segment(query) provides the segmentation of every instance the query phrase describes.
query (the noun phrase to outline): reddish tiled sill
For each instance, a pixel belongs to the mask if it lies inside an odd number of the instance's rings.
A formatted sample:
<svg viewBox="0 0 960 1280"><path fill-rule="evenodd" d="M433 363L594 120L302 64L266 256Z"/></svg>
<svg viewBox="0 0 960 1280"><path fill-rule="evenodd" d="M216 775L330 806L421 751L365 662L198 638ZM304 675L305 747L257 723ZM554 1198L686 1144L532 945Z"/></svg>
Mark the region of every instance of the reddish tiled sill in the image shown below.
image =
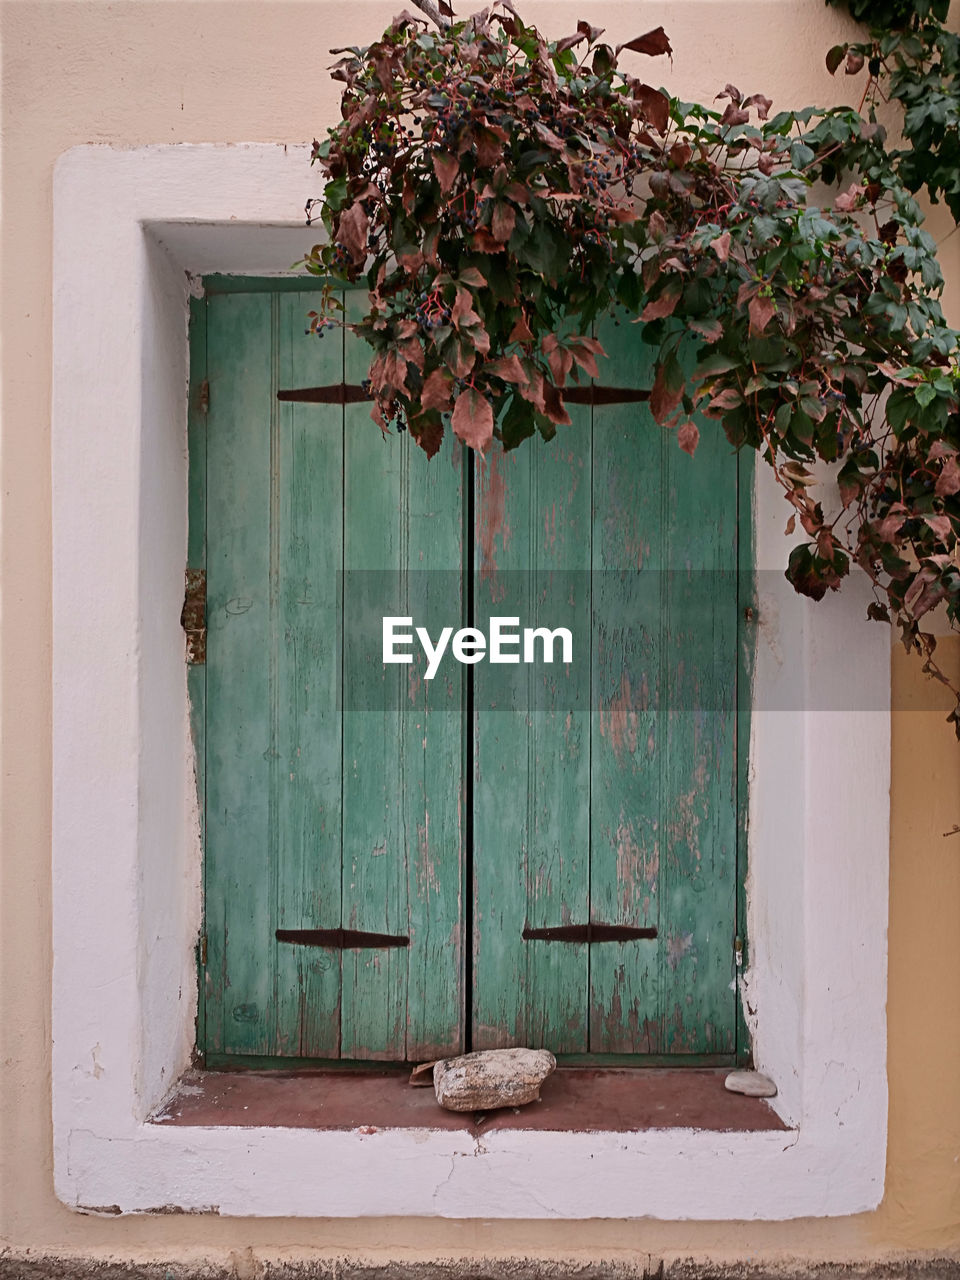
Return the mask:
<svg viewBox="0 0 960 1280"><path fill-rule="evenodd" d="M185 1075L176 1094L155 1118L155 1124L190 1126L289 1127L340 1130L406 1128L482 1131L509 1129L592 1132L687 1128L725 1132L788 1129L765 1101L732 1093L723 1088L727 1069L628 1069L561 1067L543 1084L541 1100L525 1107L504 1109L483 1114L447 1112L437 1105L432 1088L411 1087L405 1074L368 1071L229 1072L197 1071Z"/></svg>

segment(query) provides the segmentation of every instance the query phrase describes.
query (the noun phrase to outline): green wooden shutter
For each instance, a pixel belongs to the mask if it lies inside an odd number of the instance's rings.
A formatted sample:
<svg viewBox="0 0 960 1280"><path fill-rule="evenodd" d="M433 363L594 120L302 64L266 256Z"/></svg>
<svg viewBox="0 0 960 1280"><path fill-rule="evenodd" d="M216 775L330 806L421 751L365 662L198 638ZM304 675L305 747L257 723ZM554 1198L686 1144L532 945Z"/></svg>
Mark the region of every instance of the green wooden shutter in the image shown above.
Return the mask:
<svg viewBox="0 0 960 1280"><path fill-rule="evenodd" d="M472 466L451 439L430 464L405 436L380 437L364 404L279 403L277 388L361 382L369 350L351 337L306 338L310 292L253 288L211 293L197 313L194 352L209 380L209 413L192 436L192 555L205 506L208 635L206 667L190 674L201 717L206 955L201 1022L207 1059L422 1060L472 1047L525 1043L572 1055L730 1059L737 1048L733 945L737 918L738 462L712 423L691 461L638 403L571 407L573 422L548 445L537 441ZM412 616L431 627L468 621L469 606L485 631L491 615L519 617L522 626L569 626L578 641L575 664L459 667L448 655L437 680L424 682L422 654L409 666L385 667L379 659L382 615ZM603 384L648 387L651 374L634 326L603 328ZM276 931L338 928L408 938L408 946L342 950L277 941ZM589 922L657 929L657 938L575 943L523 939L523 931Z"/></svg>
<svg viewBox="0 0 960 1280"><path fill-rule="evenodd" d="M342 641L365 620L377 628L386 608L403 613L407 570L441 568L446 589L459 584L462 558L462 487L451 470L451 451L430 470L404 439L384 442L364 407L277 403L277 387L340 382L345 374L343 341L304 338L309 294L252 292L213 294L207 302L207 614L205 930L206 1046L209 1054L412 1060L455 1051L462 1045L461 877L463 864L462 681L418 689L405 669L355 660ZM277 942L275 931L340 928L407 936L407 947L345 951ZM346 350L346 376L361 379L362 351Z"/></svg>
<svg viewBox="0 0 960 1280"><path fill-rule="evenodd" d="M557 669L531 667L516 706L496 698L502 684L492 667L476 667L475 893L473 1043L478 1047L523 1042L573 1054L730 1054L735 1048L734 946L737 880L737 460L718 430L705 430L695 461L679 451L674 437L654 425L646 404L611 404L570 410L573 422L550 443L492 455L481 471L478 493L477 598L482 620L497 612L552 624L562 604L580 642L589 647L587 674L566 681ZM609 358L600 362L604 385L649 388L653 375L635 327L608 322L599 334ZM585 944L522 939L523 929L590 923L657 928L658 938ZM544 698L544 680L556 695Z"/></svg>

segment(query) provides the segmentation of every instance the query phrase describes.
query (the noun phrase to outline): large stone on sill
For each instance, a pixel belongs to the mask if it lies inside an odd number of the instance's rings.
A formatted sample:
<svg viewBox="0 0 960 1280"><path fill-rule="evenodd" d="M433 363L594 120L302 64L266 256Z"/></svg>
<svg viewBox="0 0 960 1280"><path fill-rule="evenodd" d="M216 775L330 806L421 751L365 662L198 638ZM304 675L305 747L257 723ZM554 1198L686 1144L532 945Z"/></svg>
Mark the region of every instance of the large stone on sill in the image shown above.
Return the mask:
<svg viewBox="0 0 960 1280"><path fill-rule="evenodd" d="M454 1111L485 1111L506 1107L517 1107L538 1100L542 1083L556 1068L556 1059L548 1050L523 1048L479 1051L437 1062L432 1071L437 1102L444 1108Z"/></svg>
<svg viewBox="0 0 960 1280"><path fill-rule="evenodd" d="M757 1071L744 1070L730 1072L726 1077L724 1083L727 1090L748 1096L765 1098L776 1096L778 1091L776 1085L770 1077Z"/></svg>

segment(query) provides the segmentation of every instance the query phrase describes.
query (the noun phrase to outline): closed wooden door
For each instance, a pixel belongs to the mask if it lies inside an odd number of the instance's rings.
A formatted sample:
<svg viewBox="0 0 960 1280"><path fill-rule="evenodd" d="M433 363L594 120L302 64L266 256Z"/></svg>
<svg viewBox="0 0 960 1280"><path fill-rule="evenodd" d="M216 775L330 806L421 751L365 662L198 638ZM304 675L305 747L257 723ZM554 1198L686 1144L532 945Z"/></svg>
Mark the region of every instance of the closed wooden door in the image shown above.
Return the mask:
<svg viewBox="0 0 960 1280"><path fill-rule="evenodd" d="M737 1047L734 960L737 908L738 485L736 460L723 440L706 432L694 461L634 403L576 407L556 438L473 462L451 439L430 463L404 435L381 438L366 406L278 401L277 390L362 381L368 350L348 337L304 335L309 292L214 284L194 310L193 380L209 387L191 428L191 549L207 570L207 665L191 670L203 813L205 910L200 1042L209 1062L291 1060L422 1060L466 1049L525 1043L571 1055L732 1059ZM568 627L577 644L573 662L459 665L448 651L432 681L418 644L408 666L382 663L382 617L411 617L436 638L443 625L489 627L491 617L517 617L521 626ZM605 385L648 386L636 327L603 329ZM613 926L632 935L584 939L583 927Z"/></svg>

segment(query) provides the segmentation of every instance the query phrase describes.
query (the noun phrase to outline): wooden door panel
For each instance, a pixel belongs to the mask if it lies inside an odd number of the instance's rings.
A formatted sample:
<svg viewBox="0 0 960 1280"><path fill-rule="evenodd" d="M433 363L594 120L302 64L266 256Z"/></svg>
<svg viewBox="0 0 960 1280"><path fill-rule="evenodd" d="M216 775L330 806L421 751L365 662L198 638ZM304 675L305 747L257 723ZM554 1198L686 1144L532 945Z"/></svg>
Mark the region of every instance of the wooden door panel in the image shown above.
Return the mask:
<svg viewBox="0 0 960 1280"><path fill-rule="evenodd" d="M654 424L644 403L616 403L594 407L593 519L592 524L593 620L591 664L591 918L597 922L662 929L660 901L661 665L663 660L662 591L664 501L660 481L667 451L676 448L675 441ZM597 944L591 947L589 1004L590 1050L596 1053L640 1054L660 1052L658 963L661 938ZM634 326L608 324L599 334L608 358L599 360L603 385L631 388L650 386L650 358Z"/></svg>
<svg viewBox="0 0 960 1280"><path fill-rule="evenodd" d="M512 455L493 451L480 470L477 494L477 619L485 630L491 613L519 617L522 625L571 625L587 677L564 681L548 667L532 667L509 684L486 664L475 668L473 1040L476 1048L521 1042L569 1053L648 1055L734 1052L736 1005L732 986L736 872L737 460L714 423L706 423L696 463L678 449L675 437L654 424L646 405L634 401L573 410L576 419L547 446L537 439ZM650 362L633 326L607 323L600 334L609 358L600 363L606 386L644 388L652 381ZM521 940L522 928L588 922L657 929L658 937L584 944ZM549 588L567 570L562 594ZM573 611L560 618L561 595Z"/></svg>
<svg viewBox="0 0 960 1280"><path fill-rule="evenodd" d="M737 547L737 484L717 480L736 475L736 458L717 423L705 424L694 461L674 447L668 451L663 474L667 498L664 526L665 599L664 634L666 704L663 729L662 860L663 928L660 951L662 1051L673 1054L729 1054L735 1051L736 1006L734 952L737 872L737 784L736 721L738 664Z"/></svg>
<svg viewBox="0 0 960 1280"><path fill-rule="evenodd" d="M343 430L340 409L293 403L277 403L278 438L272 478L274 519L272 556L275 562L276 619L273 636L276 740L270 780L277 830L277 929L326 929L340 926L342 711L338 688L340 612L337 570L342 554L342 524L335 516L342 500ZM336 1057L340 1049L340 951L277 943L277 1054L305 1057ZM309 294L276 294L276 379L280 386L298 386L316 377L337 381L342 366L339 342L314 342L305 335L304 314L311 306Z"/></svg>
<svg viewBox="0 0 960 1280"><path fill-rule="evenodd" d="M226 1053L272 1053L276 1047L275 996L275 947L270 945L276 912L276 843L265 776L274 747L271 714L271 513L269 481L275 417L270 395L273 336L269 296L231 296L210 300L208 322L208 378L218 393L208 418L207 458L209 485L207 508L207 808L206 841L207 1027L209 1048Z"/></svg>
<svg viewBox="0 0 960 1280"><path fill-rule="evenodd" d="M214 1055L420 1059L462 1047L463 682L422 683L422 664L384 669L380 661L380 624L394 592L397 613L445 610L459 624L462 606L462 457L452 446L428 468L403 437L382 438L365 407L276 402L276 389L344 380L344 344L338 337L319 341L304 334L309 293L219 293L208 298L207 548L208 632L205 757L212 776L205 817L206 1049ZM276 941L276 930L333 929L340 927L406 936L408 947L345 951ZM360 381L365 349L348 353L348 377ZM376 642L358 654L349 648L358 627Z"/></svg>

